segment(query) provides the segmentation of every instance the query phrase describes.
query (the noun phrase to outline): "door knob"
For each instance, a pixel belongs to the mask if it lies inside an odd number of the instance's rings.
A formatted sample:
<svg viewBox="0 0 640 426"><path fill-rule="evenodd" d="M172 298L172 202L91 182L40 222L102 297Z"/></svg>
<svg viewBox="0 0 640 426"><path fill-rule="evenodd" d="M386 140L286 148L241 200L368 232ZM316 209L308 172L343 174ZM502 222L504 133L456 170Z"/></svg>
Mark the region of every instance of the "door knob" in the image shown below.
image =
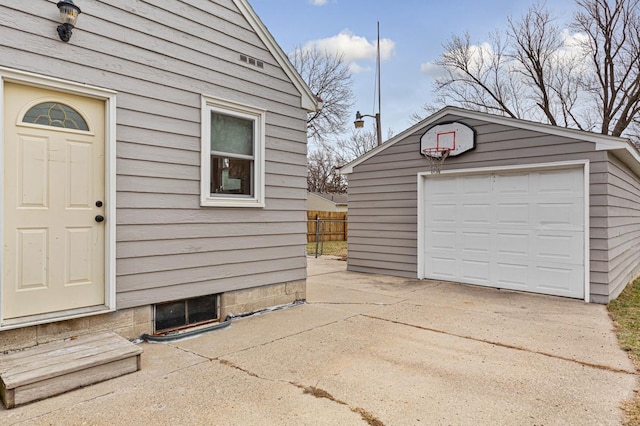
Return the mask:
<svg viewBox="0 0 640 426"><path fill-rule="evenodd" d="M95 217L95 221L99 223L104 221L106 219L101 215L96 215Z"/></svg>

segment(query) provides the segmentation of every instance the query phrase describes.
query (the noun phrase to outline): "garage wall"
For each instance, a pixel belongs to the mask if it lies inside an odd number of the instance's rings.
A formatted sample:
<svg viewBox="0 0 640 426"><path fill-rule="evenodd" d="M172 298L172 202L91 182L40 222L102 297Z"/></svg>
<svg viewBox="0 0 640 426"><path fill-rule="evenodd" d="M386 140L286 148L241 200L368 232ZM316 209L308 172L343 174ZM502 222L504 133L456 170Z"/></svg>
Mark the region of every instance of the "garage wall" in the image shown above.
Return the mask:
<svg viewBox="0 0 640 426"><path fill-rule="evenodd" d="M612 299L616 298L628 283L640 274L640 205L638 201L640 197L640 179L614 155L610 153L608 165L609 174L607 183L608 229L608 238L609 252L608 256L609 298Z"/></svg>
<svg viewBox="0 0 640 426"><path fill-rule="evenodd" d="M417 276L417 173L429 171L428 162L419 153L419 139L426 129L421 129L376 155L356 166L349 178L349 225L350 229L348 269L352 271L376 273L413 278ZM460 121L475 129L477 146L474 150L446 160L443 170L553 162L586 159L590 161L590 190L592 194L606 194L608 182L607 176L609 165L606 152L595 152L593 143L580 141L512 127L448 115L438 122ZM600 301L609 297L607 249L609 244L607 219L608 201L605 197L591 197L590 227L591 239L591 300Z"/></svg>

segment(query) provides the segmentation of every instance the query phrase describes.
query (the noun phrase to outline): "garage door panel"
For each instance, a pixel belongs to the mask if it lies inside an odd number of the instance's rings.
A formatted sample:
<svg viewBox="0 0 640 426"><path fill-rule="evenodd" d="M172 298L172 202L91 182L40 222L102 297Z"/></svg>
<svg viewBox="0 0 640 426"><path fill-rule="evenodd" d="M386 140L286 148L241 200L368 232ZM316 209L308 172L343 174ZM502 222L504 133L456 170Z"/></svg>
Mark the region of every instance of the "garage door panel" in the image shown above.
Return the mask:
<svg viewBox="0 0 640 426"><path fill-rule="evenodd" d="M426 219L427 223L431 223L435 225L440 224L448 224L450 226L456 223L457 203L434 203L429 210Z"/></svg>
<svg viewBox="0 0 640 426"><path fill-rule="evenodd" d="M476 175L474 176L466 176L461 178L462 192L465 195L471 196L476 195L484 195L492 193L492 177L484 175Z"/></svg>
<svg viewBox="0 0 640 426"><path fill-rule="evenodd" d="M424 186L424 269L426 277L509 289L584 298L585 220L584 168L544 170L511 173L507 172L460 176L446 175L432 179L427 177ZM428 197L430 193L439 193L437 197Z"/></svg>
<svg viewBox="0 0 640 426"><path fill-rule="evenodd" d="M435 185L428 185L425 189L427 197L431 199L438 198L455 198L455 194L457 194L457 180L443 179ZM435 177L434 181L438 179Z"/></svg>
<svg viewBox="0 0 640 426"><path fill-rule="evenodd" d="M529 277L529 267L528 263L514 263L503 261L495 262L494 271L495 271L493 276L497 287L526 291L528 287Z"/></svg>
<svg viewBox="0 0 640 426"><path fill-rule="evenodd" d="M471 224L474 225L483 224L488 225L492 223L494 207L490 204L491 203L484 203L463 203L462 206L461 217L463 226Z"/></svg>
<svg viewBox="0 0 640 426"><path fill-rule="evenodd" d="M488 285L491 279L490 274L491 265L489 261L479 259L479 258L474 259L466 257L461 259L459 263L458 262L459 270L458 279L464 282L472 283L473 284Z"/></svg>
<svg viewBox="0 0 640 426"><path fill-rule="evenodd" d="M540 172L536 173L537 188L535 188L535 192L542 195L548 195L552 194L559 195L565 195L572 196L583 191L583 173L581 169L575 169L571 170L560 170Z"/></svg>
<svg viewBox="0 0 640 426"><path fill-rule="evenodd" d="M460 236L462 240L460 243L460 248L463 252L467 253L479 253L483 255L489 255L489 251L490 247L487 242L491 237L491 233L487 232L460 231Z"/></svg>
<svg viewBox="0 0 640 426"><path fill-rule="evenodd" d="M530 205L528 202L518 203L509 203L497 202L497 225L527 225L530 221Z"/></svg>
<svg viewBox="0 0 640 426"><path fill-rule="evenodd" d="M434 250L449 251L453 251L457 250L456 243L457 234L455 230L447 229L439 229L428 228L426 231L426 237L432 240L431 246Z"/></svg>
<svg viewBox="0 0 640 426"><path fill-rule="evenodd" d="M497 241L496 248L496 254L499 260L502 258L528 258L531 252L530 243L531 236L529 232L517 231L512 232L497 232L495 241ZM488 241L484 244L491 245Z"/></svg>
<svg viewBox="0 0 640 426"><path fill-rule="evenodd" d="M435 279L452 280L456 280L456 276L455 273L457 269L456 266L456 259L453 257L447 257L443 256L431 255L427 260L427 266L431 273L431 278Z"/></svg>
<svg viewBox="0 0 640 426"><path fill-rule="evenodd" d="M583 265L584 250L583 235L577 232L572 234L556 232L555 234L550 233L538 234L535 240L535 245L532 249L537 261L544 262L552 261L575 265Z"/></svg>
<svg viewBox="0 0 640 426"><path fill-rule="evenodd" d="M578 267L570 268L560 266L544 265L540 265L535 268L535 272L537 279L537 283L536 290L542 293L563 296L572 296L575 291L573 283L582 276L582 269Z"/></svg>
<svg viewBox="0 0 640 426"><path fill-rule="evenodd" d="M535 204L535 218L536 224L540 227L550 226L563 227L562 229L568 229L565 227L573 227L573 229L582 229L584 220L583 209L577 202L555 202L551 203L548 202Z"/></svg>
<svg viewBox="0 0 640 426"><path fill-rule="evenodd" d="M499 174L495 175L495 193L502 196L508 195L511 196L521 194L528 194L530 191L530 175L527 173L522 173L518 174Z"/></svg>

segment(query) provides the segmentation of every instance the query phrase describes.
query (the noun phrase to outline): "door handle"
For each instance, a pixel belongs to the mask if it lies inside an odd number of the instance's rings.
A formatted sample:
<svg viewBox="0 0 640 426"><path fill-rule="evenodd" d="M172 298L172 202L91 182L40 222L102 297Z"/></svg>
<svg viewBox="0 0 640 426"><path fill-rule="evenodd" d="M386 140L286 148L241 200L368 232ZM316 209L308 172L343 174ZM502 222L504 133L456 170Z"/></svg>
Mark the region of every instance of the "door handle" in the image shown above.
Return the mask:
<svg viewBox="0 0 640 426"><path fill-rule="evenodd" d="M95 221L99 223L104 221L105 220L104 216L100 215L96 215L95 217Z"/></svg>

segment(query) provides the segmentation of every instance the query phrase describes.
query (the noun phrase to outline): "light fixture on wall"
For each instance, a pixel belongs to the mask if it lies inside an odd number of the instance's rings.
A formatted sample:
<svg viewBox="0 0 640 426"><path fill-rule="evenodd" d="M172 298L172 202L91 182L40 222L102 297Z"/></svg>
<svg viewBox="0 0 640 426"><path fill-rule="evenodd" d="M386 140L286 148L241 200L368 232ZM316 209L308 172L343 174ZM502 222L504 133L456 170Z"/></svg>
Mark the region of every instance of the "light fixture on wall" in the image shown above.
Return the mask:
<svg viewBox="0 0 640 426"><path fill-rule="evenodd" d="M57 27L57 29L59 36L62 41L67 42L71 39L72 31L76 24L78 16L81 12L80 8L74 4L72 0L63 0L56 3L59 10L62 24Z"/></svg>

